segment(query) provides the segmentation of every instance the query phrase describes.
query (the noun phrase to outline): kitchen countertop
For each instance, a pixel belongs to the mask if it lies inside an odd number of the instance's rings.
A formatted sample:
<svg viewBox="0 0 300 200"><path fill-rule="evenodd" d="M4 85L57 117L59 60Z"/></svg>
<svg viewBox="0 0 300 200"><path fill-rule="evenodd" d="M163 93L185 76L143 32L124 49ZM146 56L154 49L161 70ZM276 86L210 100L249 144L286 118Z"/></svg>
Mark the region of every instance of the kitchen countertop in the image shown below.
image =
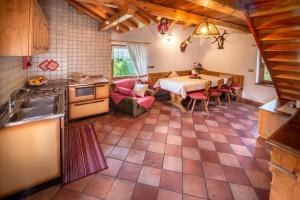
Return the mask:
<svg viewBox="0 0 300 200"><path fill-rule="evenodd" d="M71 86L89 85L100 84L104 84L109 83L109 80L104 78L101 76L89 76L86 80L82 81L78 81L72 80L73 79L68 80L68 85Z"/></svg>

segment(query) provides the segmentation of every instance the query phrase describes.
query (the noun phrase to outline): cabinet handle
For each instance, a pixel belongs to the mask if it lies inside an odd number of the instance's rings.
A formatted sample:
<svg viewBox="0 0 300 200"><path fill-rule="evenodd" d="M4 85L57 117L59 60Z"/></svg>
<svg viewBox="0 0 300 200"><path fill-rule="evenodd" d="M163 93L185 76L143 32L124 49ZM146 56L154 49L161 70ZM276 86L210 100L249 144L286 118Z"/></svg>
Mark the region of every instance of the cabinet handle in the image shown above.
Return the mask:
<svg viewBox="0 0 300 200"><path fill-rule="evenodd" d="M106 85L96 85L96 87L104 87Z"/></svg>
<svg viewBox="0 0 300 200"><path fill-rule="evenodd" d="M272 162L269 162L269 165L274 168L282 172L296 180L297 180L297 176L296 172L292 171L294 172L291 172L288 170L284 168L279 165Z"/></svg>
<svg viewBox="0 0 300 200"><path fill-rule="evenodd" d="M103 100L99 100L90 102L86 102L74 104L74 106L79 106L89 104L101 102L105 101L102 99Z"/></svg>

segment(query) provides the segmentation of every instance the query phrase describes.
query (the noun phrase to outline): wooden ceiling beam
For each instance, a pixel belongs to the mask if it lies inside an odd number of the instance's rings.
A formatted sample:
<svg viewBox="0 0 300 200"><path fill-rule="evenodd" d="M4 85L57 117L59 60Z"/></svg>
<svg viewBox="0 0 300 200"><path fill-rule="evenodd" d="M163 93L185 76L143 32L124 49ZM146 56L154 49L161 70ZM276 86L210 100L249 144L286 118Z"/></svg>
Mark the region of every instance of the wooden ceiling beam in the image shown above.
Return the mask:
<svg viewBox="0 0 300 200"><path fill-rule="evenodd" d="M282 13L297 10L295 9L300 9L300 3L298 4L297 4L290 6L283 7L274 9L270 9L261 11L254 12L249 14L250 18L257 17L261 17L273 15Z"/></svg>
<svg viewBox="0 0 300 200"><path fill-rule="evenodd" d="M117 0L119 1L113 0L76 0L80 2L93 4L103 6L115 8L119 8L120 5L125 5L125 0Z"/></svg>
<svg viewBox="0 0 300 200"><path fill-rule="evenodd" d="M209 9L217 11L225 14L228 15L235 17L239 19L245 20L245 18L243 12L237 9L236 9L232 6L230 6L226 5L214 0L185 0L187 1L203 7L209 8Z"/></svg>
<svg viewBox="0 0 300 200"><path fill-rule="evenodd" d="M137 0L127 0L128 2L145 11L152 15L163 17L177 21L180 21L193 24L198 24L204 21L206 17L192 13L177 9L175 9L159 5L143 1ZM235 24L219 20L218 19L208 18L208 21L213 23L217 25L218 26L222 27L236 30L249 33L249 29L248 27Z"/></svg>
<svg viewBox="0 0 300 200"><path fill-rule="evenodd" d="M90 11L92 10L90 10L78 3L72 0L67 0L67 3L81 12L85 13L86 14L92 18L96 20L101 22L102 20L103 22L103 19L97 15L92 12Z"/></svg>
<svg viewBox="0 0 300 200"><path fill-rule="evenodd" d="M134 18L138 20L139 22L143 24L143 26L146 26L150 24L151 22L148 18L144 18L146 17L139 15L141 14L137 13L134 15Z"/></svg>
<svg viewBox="0 0 300 200"><path fill-rule="evenodd" d="M132 17L136 12L136 8L134 6L130 5L127 6L123 8L118 12L117 12L105 21L100 28L101 31L106 30Z"/></svg>

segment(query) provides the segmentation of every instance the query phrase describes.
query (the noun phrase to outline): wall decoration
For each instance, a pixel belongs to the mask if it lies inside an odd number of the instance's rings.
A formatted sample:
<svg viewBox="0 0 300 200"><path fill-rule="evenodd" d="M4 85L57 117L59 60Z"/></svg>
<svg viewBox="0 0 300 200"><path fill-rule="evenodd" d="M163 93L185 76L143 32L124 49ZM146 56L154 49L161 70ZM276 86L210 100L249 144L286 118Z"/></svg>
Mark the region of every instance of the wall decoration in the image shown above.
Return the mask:
<svg viewBox="0 0 300 200"><path fill-rule="evenodd" d="M191 36L188 37L188 38L181 43L180 48L181 52L185 52L186 49L188 45L192 43L190 40L191 40Z"/></svg>
<svg viewBox="0 0 300 200"><path fill-rule="evenodd" d="M158 32L162 35L166 34L169 30L169 20L166 18L161 18L159 23L157 27Z"/></svg>
<svg viewBox="0 0 300 200"><path fill-rule="evenodd" d="M31 57L29 56L24 56L22 62L23 60L23 69L28 69L31 65Z"/></svg>
<svg viewBox="0 0 300 200"><path fill-rule="evenodd" d="M39 64L39 68L43 70L44 71L50 70L51 71L55 71L59 66L58 62L54 61L56 60L51 59L50 61L46 59L47 60L45 60Z"/></svg>
<svg viewBox="0 0 300 200"><path fill-rule="evenodd" d="M225 29L223 33L224 34L222 34L218 36L214 36L214 40L215 39L212 43L209 44L213 44L217 42L218 48L219 49L224 49L224 44L226 37L225 39L225 35L228 35L228 33Z"/></svg>

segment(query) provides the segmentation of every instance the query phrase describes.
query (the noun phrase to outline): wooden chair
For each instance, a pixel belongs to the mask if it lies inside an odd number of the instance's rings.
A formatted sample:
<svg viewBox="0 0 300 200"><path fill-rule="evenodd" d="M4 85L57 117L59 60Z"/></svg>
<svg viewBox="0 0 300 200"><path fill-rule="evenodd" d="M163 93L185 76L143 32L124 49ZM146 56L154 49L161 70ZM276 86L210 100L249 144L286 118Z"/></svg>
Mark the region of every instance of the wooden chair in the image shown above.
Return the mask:
<svg viewBox="0 0 300 200"><path fill-rule="evenodd" d="M213 88L209 89L209 101L211 97L214 98L214 99L216 103L217 105L218 103L221 111L222 107L220 97L222 95L222 91L221 90L224 83L224 79L219 79L217 85L218 83L217 88Z"/></svg>
<svg viewBox="0 0 300 200"><path fill-rule="evenodd" d="M225 97L229 103L230 105L231 103L231 98L230 96L232 92L231 88L232 84L232 78L230 78L227 80L227 84L224 84L221 89L222 93L226 96Z"/></svg>
<svg viewBox="0 0 300 200"><path fill-rule="evenodd" d="M192 113L194 110L194 108L197 101L201 101L201 104L203 104L206 111L208 114L208 105L209 95L209 91L211 83L210 81L207 81L205 85L205 87L204 91L200 92L202 91L190 93L189 96L191 99L188 105L187 109L189 109L189 108L193 101L193 105L191 111Z"/></svg>

